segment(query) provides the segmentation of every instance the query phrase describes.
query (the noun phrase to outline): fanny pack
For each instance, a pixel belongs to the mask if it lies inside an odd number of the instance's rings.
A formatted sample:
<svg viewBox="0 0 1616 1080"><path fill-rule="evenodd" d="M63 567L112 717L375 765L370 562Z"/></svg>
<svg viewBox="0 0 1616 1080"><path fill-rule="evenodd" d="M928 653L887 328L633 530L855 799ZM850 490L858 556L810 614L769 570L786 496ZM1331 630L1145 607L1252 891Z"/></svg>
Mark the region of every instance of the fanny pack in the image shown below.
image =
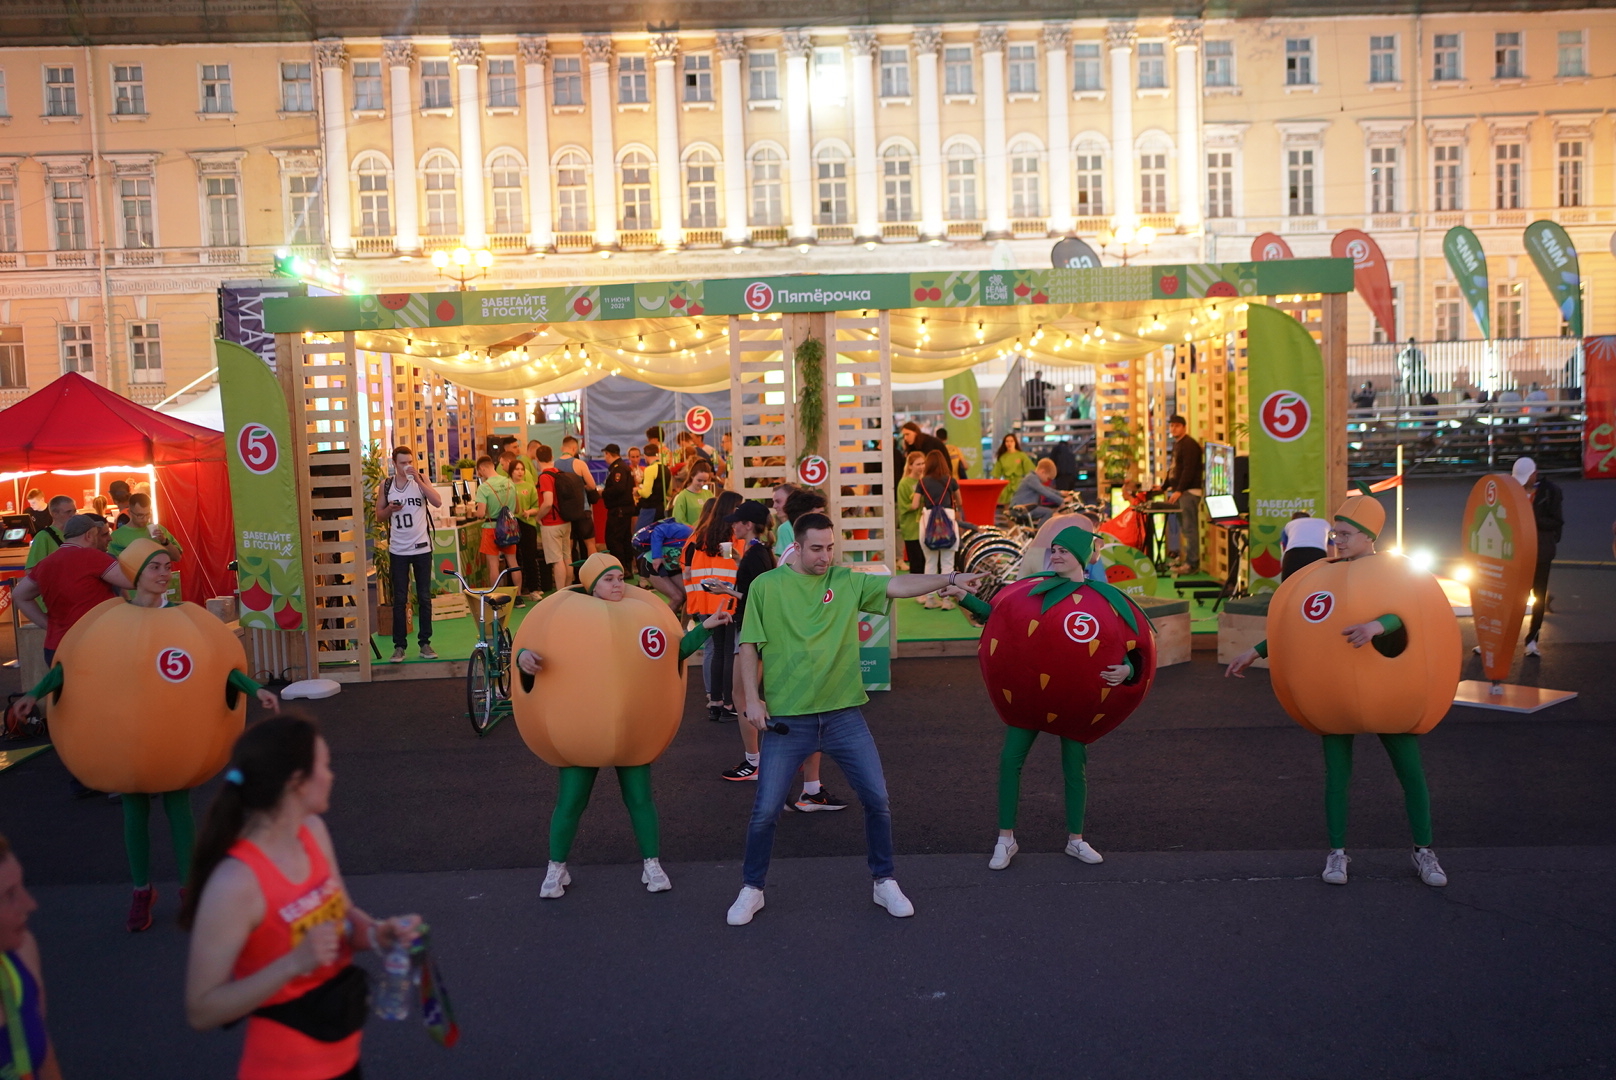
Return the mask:
<svg viewBox="0 0 1616 1080"><path fill-rule="evenodd" d="M252 1015L274 1021L321 1042L337 1043L362 1029L370 1009L369 974L363 969L352 963L336 975L294 999L254 1010Z"/></svg>

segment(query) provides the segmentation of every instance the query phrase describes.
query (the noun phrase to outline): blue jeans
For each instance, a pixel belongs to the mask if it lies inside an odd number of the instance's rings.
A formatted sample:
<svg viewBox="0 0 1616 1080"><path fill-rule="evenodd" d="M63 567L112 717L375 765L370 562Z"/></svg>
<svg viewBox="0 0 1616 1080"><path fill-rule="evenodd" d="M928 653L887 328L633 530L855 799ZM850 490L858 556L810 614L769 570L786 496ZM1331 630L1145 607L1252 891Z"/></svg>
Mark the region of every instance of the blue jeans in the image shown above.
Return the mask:
<svg viewBox="0 0 1616 1080"><path fill-rule="evenodd" d="M430 643L432 628L432 554L430 550L416 555L393 555L390 559L392 598L392 636L395 647L401 649L407 645L408 635L407 626L408 592L411 569L414 569L417 604L417 633L419 644L424 647Z"/></svg>
<svg viewBox="0 0 1616 1080"><path fill-rule="evenodd" d="M759 889L764 888L777 823L801 765L809 755L820 750L837 763L853 788L864 810L869 870L876 881L894 876L894 860L889 801L878 751L859 707L823 713L771 718L789 725L790 734L763 733L761 745L761 763L756 794L747 834L743 872L744 884Z"/></svg>

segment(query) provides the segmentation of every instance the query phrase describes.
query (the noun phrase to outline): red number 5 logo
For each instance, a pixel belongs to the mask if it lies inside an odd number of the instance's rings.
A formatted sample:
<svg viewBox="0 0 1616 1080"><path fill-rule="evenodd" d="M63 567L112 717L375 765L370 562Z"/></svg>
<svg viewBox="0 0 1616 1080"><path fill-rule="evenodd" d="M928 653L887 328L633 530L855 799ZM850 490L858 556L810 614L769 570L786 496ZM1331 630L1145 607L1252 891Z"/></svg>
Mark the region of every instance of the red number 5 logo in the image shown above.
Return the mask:
<svg viewBox="0 0 1616 1080"><path fill-rule="evenodd" d="M774 292L771 286L764 282L753 282L744 290L743 297L744 301L750 310L760 312L770 307L774 300Z"/></svg>
<svg viewBox="0 0 1616 1080"><path fill-rule="evenodd" d="M1302 606L1303 617L1309 622L1316 623L1323 621L1330 615L1334 605L1333 595L1329 592L1315 592L1304 599Z"/></svg>
<svg viewBox="0 0 1616 1080"><path fill-rule="evenodd" d="M1306 400L1298 393L1286 389L1270 394L1263 402L1260 411L1260 421L1265 432L1276 441L1283 442L1295 441L1307 432L1310 421L1310 410Z"/></svg>
<svg viewBox="0 0 1616 1080"><path fill-rule="evenodd" d="M662 657L667 650L667 637L663 631L654 627L643 628L640 634L640 645L646 656L654 660Z"/></svg>
<svg viewBox="0 0 1616 1080"><path fill-rule="evenodd" d="M157 658L157 666L160 676L170 682L181 682L189 677L193 669L193 660L183 649L169 648L161 651Z"/></svg>
<svg viewBox="0 0 1616 1080"><path fill-rule="evenodd" d="M273 470L278 462L278 445L273 433L262 424L250 423L242 427L238 436L237 447L238 455L247 469L256 474L265 474Z"/></svg>

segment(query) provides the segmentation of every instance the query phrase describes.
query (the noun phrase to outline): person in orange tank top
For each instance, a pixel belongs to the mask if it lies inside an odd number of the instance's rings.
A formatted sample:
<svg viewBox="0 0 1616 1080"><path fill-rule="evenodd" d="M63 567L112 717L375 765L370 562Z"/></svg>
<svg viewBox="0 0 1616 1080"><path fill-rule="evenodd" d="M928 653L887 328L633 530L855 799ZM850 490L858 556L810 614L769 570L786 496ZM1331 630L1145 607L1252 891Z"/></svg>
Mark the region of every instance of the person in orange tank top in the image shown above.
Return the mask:
<svg viewBox="0 0 1616 1080"><path fill-rule="evenodd" d="M198 1031L230 1025L246 1016L248 1028L237 1080L346 1080L359 1077L361 1028L369 1009L367 976L351 962L355 949L386 950L416 937L420 921L416 915L377 920L350 903L322 815L327 810L333 778L328 747L311 718L291 711L253 725L236 742L224 785L211 806L198 841L180 924L192 933L186 984L187 1019Z"/></svg>

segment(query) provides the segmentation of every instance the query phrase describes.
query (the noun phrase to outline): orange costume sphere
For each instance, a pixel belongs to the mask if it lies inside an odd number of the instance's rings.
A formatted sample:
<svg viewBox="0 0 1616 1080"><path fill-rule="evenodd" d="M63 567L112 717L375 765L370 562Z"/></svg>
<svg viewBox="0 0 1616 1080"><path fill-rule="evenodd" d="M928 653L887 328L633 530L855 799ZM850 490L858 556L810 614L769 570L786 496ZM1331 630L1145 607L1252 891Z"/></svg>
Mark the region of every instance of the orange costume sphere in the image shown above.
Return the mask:
<svg viewBox="0 0 1616 1080"><path fill-rule="evenodd" d="M513 671L513 714L523 738L531 751L551 766L640 766L654 761L673 740L683 716L686 675L679 654L682 634L678 620L658 593L627 585L622 601L610 601L567 589L544 599L531 610L515 634L512 654L527 649L541 657L542 669L532 678Z"/></svg>
<svg viewBox="0 0 1616 1080"><path fill-rule="evenodd" d="M198 787L226 765L234 742L244 729L245 695L227 684L232 670L247 672L243 645L218 617L190 602L150 609L114 597L93 608L66 633L55 655L64 681L49 710L52 741L70 772L88 788L134 794L155 794Z"/></svg>
<svg viewBox="0 0 1616 1080"><path fill-rule="evenodd" d="M1268 610L1268 654L1272 686L1284 709L1303 727L1317 734L1401 733L1422 734L1434 728L1450 709L1460 673L1462 645L1458 623L1437 579L1395 555L1372 555L1352 560L1314 562L1287 578L1273 595ZM1389 614L1399 617L1404 628L1356 648L1348 642L1342 630Z"/></svg>

